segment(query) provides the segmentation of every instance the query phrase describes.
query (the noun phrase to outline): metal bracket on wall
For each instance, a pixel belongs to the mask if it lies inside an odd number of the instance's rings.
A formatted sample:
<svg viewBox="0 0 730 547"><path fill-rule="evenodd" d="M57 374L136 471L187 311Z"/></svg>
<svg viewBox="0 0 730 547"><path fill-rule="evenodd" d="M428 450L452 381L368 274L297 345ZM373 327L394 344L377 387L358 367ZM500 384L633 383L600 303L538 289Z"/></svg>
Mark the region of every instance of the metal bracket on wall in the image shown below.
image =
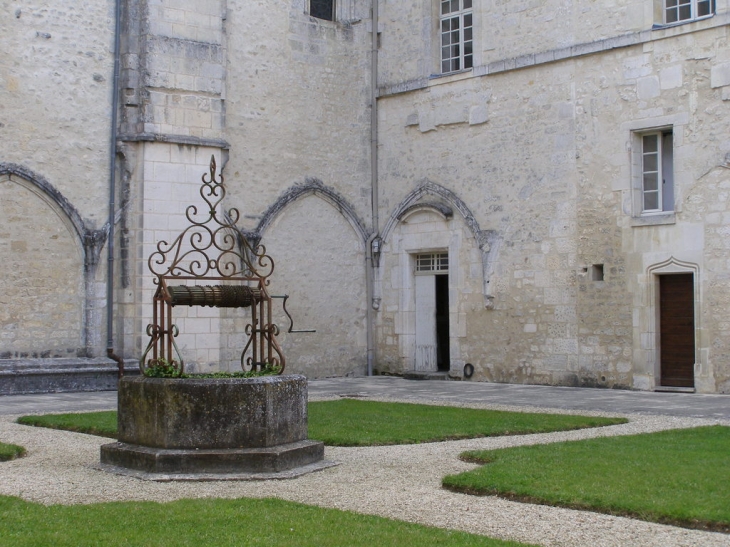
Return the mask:
<svg viewBox="0 0 730 547"><path fill-rule="evenodd" d="M271 298L276 298L283 299L282 307L284 312L288 317L290 322L290 326L287 332L290 333L314 333L317 331L314 329L307 329L293 330L293 319L292 317L286 308L286 303L290 295L286 294L284 295L271 295Z"/></svg>

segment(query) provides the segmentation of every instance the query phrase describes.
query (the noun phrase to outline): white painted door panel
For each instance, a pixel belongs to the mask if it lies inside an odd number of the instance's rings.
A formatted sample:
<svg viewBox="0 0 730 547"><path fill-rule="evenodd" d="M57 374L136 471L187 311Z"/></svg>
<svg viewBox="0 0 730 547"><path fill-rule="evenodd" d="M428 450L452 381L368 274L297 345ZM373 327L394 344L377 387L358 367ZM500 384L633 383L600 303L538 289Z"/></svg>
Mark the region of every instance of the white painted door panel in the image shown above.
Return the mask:
<svg viewBox="0 0 730 547"><path fill-rule="evenodd" d="M429 275L415 275L416 343L415 370L422 371L437 371L436 334L436 310L435 287L435 276Z"/></svg>

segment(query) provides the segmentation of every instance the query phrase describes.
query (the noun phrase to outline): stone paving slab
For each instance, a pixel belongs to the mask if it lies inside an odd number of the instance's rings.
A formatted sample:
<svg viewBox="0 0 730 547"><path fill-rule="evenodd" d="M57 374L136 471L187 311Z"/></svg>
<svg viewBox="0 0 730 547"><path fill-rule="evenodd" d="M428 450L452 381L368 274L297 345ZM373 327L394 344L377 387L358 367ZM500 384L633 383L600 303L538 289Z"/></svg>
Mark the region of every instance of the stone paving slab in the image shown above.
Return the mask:
<svg viewBox="0 0 730 547"><path fill-rule="evenodd" d="M414 401L442 401L447 404L482 405L486 404L533 408L551 408L569 411L594 411L616 413L658 415L726 420L730 419L730 395L654 392L489 383L484 382L407 380L399 377L377 376L367 377L318 379L309 381L309 397L314 398L345 396L361 396ZM116 408L117 394L114 390L105 392L59 393L0 396L0 415L83 411Z"/></svg>

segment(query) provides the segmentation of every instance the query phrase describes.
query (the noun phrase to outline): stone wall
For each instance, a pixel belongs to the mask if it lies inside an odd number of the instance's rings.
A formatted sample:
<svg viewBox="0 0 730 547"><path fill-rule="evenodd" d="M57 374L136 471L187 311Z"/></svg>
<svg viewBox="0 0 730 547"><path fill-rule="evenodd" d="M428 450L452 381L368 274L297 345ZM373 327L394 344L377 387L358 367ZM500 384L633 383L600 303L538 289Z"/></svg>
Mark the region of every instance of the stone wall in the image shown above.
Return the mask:
<svg viewBox="0 0 730 547"><path fill-rule="evenodd" d="M28 2L3 2L0 11L0 38L3 54L0 58L0 182L3 194L0 222L3 233L0 238L1 290L4 295L0 358L98 356L104 351L105 267L99 267L99 257L106 238L109 192L109 162L113 53L114 1L95 0L81 4L60 1Z"/></svg>
<svg viewBox="0 0 730 547"><path fill-rule="evenodd" d="M0 359L26 358L73 357L85 355L85 341L83 337L84 305L83 254L78 236L59 210L47 201L41 192L24 180L14 175L0 176L0 254L0 323Z"/></svg>
<svg viewBox="0 0 730 547"><path fill-rule="evenodd" d="M709 20L635 36L640 43L590 52L574 49L563 59L535 57L522 68L506 63L497 69L408 83L411 73L407 63L399 81L391 81L386 60L380 98L381 217L386 218L424 179L448 188L468 205L479 228L494 234L499 252L490 252L485 269L485 296L494 296L492 309L467 305L464 315L466 336L452 353L452 374L457 376L464 361L475 364L475 378L485 380L652 389L660 383L656 290L659 273L696 272L697 300L695 387L701 391L727 391L728 370L724 362L730 340L723 334L726 322L723 312L726 258L719 237L725 217L726 156L730 143L721 131L727 105L726 13L719 12ZM642 130L671 126L674 136L675 212L652 218L641 217L637 196L636 133ZM402 283L384 271L379 345L387 347L403 313L403 300L396 295ZM493 36L507 30L522 37L530 28L522 24L532 6L491 26ZM381 363L393 373L412 368L413 353ZM412 35L405 33L384 40L384 59L394 58L403 40ZM550 40L556 27L545 22L539 39ZM453 288L468 296L474 288L464 279ZM566 46L525 40L529 48ZM566 37L572 45L588 38L568 33ZM451 317L452 332L459 332L461 318ZM599 28L591 28L596 39L611 35ZM626 32L638 29L603 21ZM427 246L442 246L435 234ZM384 25L401 18L392 13Z"/></svg>

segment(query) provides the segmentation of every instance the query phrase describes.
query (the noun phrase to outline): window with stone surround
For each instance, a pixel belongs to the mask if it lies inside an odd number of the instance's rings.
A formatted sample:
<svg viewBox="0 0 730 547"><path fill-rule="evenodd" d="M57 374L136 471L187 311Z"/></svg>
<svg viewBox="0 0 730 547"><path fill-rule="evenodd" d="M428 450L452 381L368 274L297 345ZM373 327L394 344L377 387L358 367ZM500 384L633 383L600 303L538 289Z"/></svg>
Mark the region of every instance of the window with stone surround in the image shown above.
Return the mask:
<svg viewBox="0 0 730 547"><path fill-rule="evenodd" d="M473 68L473 23L472 0L440 0L440 34L441 56L441 73L445 74Z"/></svg>
<svg viewBox="0 0 730 547"><path fill-rule="evenodd" d="M309 0L309 15L316 18L331 21L335 21L335 0Z"/></svg>
<svg viewBox="0 0 730 547"><path fill-rule="evenodd" d="M439 253L428 253L416 255L416 273L420 274L449 273L448 252L441 252Z"/></svg>
<svg viewBox="0 0 730 547"><path fill-rule="evenodd" d="M681 23L712 16L715 11L715 0L661 0L662 4L662 11L661 24L668 25Z"/></svg>
<svg viewBox="0 0 730 547"><path fill-rule="evenodd" d="M641 215L649 215L670 212L674 212L674 179L673 156L673 133L671 127L643 132L637 132L634 137L640 157L636 163L639 168L640 181L635 187L639 196L639 210Z"/></svg>

